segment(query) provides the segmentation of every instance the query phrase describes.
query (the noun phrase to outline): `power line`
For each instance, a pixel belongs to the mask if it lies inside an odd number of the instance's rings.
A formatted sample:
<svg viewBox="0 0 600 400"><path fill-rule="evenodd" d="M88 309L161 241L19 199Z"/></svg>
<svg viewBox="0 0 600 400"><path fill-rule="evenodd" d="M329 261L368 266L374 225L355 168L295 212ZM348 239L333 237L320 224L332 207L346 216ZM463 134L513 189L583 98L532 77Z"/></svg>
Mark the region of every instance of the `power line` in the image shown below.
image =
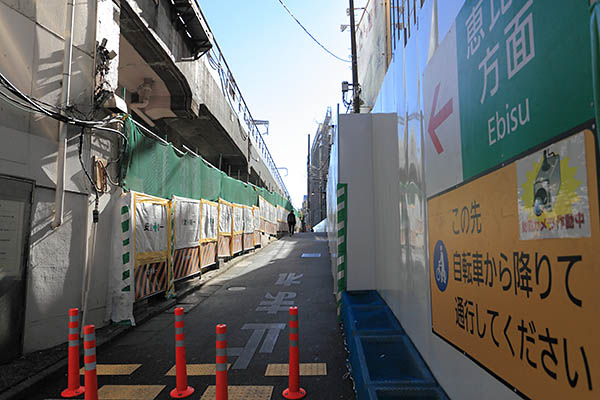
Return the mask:
<svg viewBox="0 0 600 400"><path fill-rule="evenodd" d="M351 62L350 60L344 59L336 55L328 49L315 38L302 24L294 15L291 11L284 3L282 0L278 0L279 2L284 8L288 13L298 24L310 37L314 41L324 50L332 56L341 61L346 62Z"/></svg>
<svg viewBox="0 0 600 400"><path fill-rule="evenodd" d="M110 132L120 135L127 145L128 140L126 136L120 131L105 126L115 122L120 122L120 119L111 116L99 121L78 119L70 116L64 115L51 109L38 100L25 94L21 91L0 72L0 90L0 98L14 106L24 111L35 113L41 113L49 117L64 123L81 127Z"/></svg>

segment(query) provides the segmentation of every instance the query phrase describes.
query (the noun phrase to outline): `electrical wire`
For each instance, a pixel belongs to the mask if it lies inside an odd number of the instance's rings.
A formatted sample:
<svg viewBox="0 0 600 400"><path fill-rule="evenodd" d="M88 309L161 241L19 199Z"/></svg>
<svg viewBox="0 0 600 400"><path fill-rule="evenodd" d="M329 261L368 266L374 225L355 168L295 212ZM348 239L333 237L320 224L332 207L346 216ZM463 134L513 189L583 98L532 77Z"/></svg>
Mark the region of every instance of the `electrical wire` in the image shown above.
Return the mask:
<svg viewBox="0 0 600 400"><path fill-rule="evenodd" d="M34 112L39 112L64 123L86 127L91 127L104 125L108 122L104 120L98 121L91 121L83 120L67 116L57 112L48 109L41 105L38 101L23 93L15 86L0 72L0 84L14 96L26 103L28 107L32 108Z"/></svg>
<svg viewBox="0 0 600 400"><path fill-rule="evenodd" d="M39 112L27 105L13 99L12 98L1 91L0 92L0 98L8 104L23 111L28 112Z"/></svg>
<svg viewBox="0 0 600 400"><path fill-rule="evenodd" d="M36 113L41 112L49 117L57 119L63 122L75 125L87 127L98 130L110 132L119 135L123 140L126 147L128 141L127 137L121 132L115 129L109 128L105 126L101 126L96 124L108 124L118 122L122 122L120 119L112 118L108 120L94 121L84 121L70 118L48 110L41 110L37 107L33 108L33 104L37 101L32 99L26 104L18 100L11 97L7 94L0 90L0 98L9 104L24 111ZM6 88L15 96L15 92L3 85ZM22 98L20 94L18 98Z"/></svg>
<svg viewBox="0 0 600 400"><path fill-rule="evenodd" d="M101 191L91 177L85 166L82 158L83 138L83 131L80 135L79 140L78 157L82 168L86 176L90 182L96 194L100 191Z"/></svg>
<svg viewBox="0 0 600 400"><path fill-rule="evenodd" d="M341 61L350 63L352 61L340 57L336 55L328 49L315 38L303 25L294 15L291 11L285 4L282 0L278 0L279 2L284 8L288 13L298 24L310 37L315 42L324 50L332 56L337 59Z"/></svg>
<svg viewBox="0 0 600 400"><path fill-rule="evenodd" d="M119 184L113 180L110 176L110 174L107 167L108 167L108 163L107 165L102 164L101 162L97 162L104 171L105 173L105 175L110 183L114 186L119 186Z"/></svg>
<svg viewBox="0 0 600 400"><path fill-rule="evenodd" d="M119 161L128 145L128 137L120 131L106 126L113 123L123 123L122 119L109 116L102 120L96 121L82 120L48 109L47 106L61 110L61 108L44 103L25 94L17 88L0 72L0 87L8 91L10 95L4 91L0 90L0 99L13 106L25 112L40 113L64 123L82 127L83 128L79 138L79 147L78 155L81 166L94 191L98 194L101 190L92 179L86 168L82 158L83 138L83 129L88 129L108 132L118 135L123 141L122 150L117 159L111 161L105 166L100 163L107 177L111 184L118 186L110 176L106 167L111 164Z"/></svg>
<svg viewBox="0 0 600 400"><path fill-rule="evenodd" d="M78 155L81 166L85 174L93 188L96 193L105 191L98 187L96 183L92 178L90 174L87 170L85 166L82 158L83 148L83 137L84 133L82 132L79 136L79 142ZM98 168L98 166L104 170L105 175L110 183L115 186L119 186L119 184L114 180L111 177L107 167L112 163L117 162L121 157L119 155L119 159L109 162L105 165L98 160L94 160L94 166Z"/></svg>
<svg viewBox="0 0 600 400"><path fill-rule="evenodd" d="M40 113L40 111L37 107L35 108L27 101L23 99L17 94L9 88L4 85L0 85L0 89L4 88L5 91L0 90L0 94L3 98L6 101L17 107L19 107L25 111L31 112ZM4 92L8 91L9 93Z"/></svg>
<svg viewBox="0 0 600 400"><path fill-rule="evenodd" d="M127 138L123 133L118 130L111 128L110 128L103 126L95 126L90 128L90 129L110 132L118 135L123 139L125 146L126 148L128 144L128 140ZM108 123L116 122L120 122L120 120L117 121L107 122Z"/></svg>
<svg viewBox="0 0 600 400"><path fill-rule="evenodd" d="M45 109L36 103L28 96L24 94L9 81L0 72L0 83L15 96L29 103L28 107L31 107L36 110L48 116L52 116L52 112ZM64 123L64 116L59 115L63 121Z"/></svg>

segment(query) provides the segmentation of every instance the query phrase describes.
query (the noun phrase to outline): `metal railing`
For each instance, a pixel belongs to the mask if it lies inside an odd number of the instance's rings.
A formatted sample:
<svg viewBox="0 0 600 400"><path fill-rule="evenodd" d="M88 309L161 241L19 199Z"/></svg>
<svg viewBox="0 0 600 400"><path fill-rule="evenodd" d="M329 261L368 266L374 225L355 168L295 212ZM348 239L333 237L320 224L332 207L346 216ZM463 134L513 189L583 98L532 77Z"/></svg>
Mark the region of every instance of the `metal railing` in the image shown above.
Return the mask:
<svg viewBox="0 0 600 400"><path fill-rule="evenodd" d="M249 139L258 151L264 163L284 193L287 199L291 201L289 193L267 146L261 134L245 100L242 95L236 83L232 73L218 44L212 31L208 25L207 20L202 11L198 2L196 2L199 10L205 23L211 34L211 39L213 46L206 54L208 64L217 72L223 94L227 99L232 111L236 114L246 135L245 140Z"/></svg>

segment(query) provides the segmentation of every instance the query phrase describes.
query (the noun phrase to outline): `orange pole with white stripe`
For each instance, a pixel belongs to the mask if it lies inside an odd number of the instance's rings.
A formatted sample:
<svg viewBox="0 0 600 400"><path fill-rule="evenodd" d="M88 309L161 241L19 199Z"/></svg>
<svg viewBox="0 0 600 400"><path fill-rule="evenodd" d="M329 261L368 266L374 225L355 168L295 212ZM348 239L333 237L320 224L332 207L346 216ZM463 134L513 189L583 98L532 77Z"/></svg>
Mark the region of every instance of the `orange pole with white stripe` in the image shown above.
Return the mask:
<svg viewBox="0 0 600 400"><path fill-rule="evenodd" d="M94 325L86 325L84 328L84 344L85 386L85 400L98 400L98 387L97 382L96 359L96 350L95 327Z"/></svg>
<svg viewBox="0 0 600 400"><path fill-rule="evenodd" d="M227 349L226 334L227 326L224 324L220 324L216 326L216 400L228 400L227 360Z"/></svg>
<svg viewBox="0 0 600 400"><path fill-rule="evenodd" d="M289 318L290 316L289 328L289 387L282 392L283 396L287 399L302 399L306 394L305 390L299 387L299 345L298 347L299 337L298 310L296 306L289 307Z"/></svg>
<svg viewBox="0 0 600 400"><path fill-rule="evenodd" d="M169 393L172 398L184 398L194 394L194 387L188 386L187 373L186 354L184 340L184 323L183 319L184 311L182 307L177 307L175 310L175 341L176 363L176 388Z"/></svg>
<svg viewBox="0 0 600 400"><path fill-rule="evenodd" d="M69 329L68 338L68 387L61 392L61 396L67 398L74 397L84 393L85 389L84 387L80 386L79 360L79 312L78 308L71 308L69 311L69 321L68 325Z"/></svg>

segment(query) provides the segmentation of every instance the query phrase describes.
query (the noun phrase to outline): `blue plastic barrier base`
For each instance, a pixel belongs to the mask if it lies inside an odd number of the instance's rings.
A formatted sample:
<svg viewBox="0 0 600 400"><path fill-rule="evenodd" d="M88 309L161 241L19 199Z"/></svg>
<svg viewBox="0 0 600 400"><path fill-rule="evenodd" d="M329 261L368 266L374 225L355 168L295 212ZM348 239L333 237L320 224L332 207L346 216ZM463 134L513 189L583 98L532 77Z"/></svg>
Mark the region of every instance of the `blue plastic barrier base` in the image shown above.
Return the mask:
<svg viewBox="0 0 600 400"><path fill-rule="evenodd" d="M351 372L354 379L358 400L393 399L418 399L447 400L448 398L437 383L416 349L389 308L376 291L362 291L358 292L344 292L342 296L342 308L341 313L344 326L344 333L350 354L349 358Z"/></svg>

